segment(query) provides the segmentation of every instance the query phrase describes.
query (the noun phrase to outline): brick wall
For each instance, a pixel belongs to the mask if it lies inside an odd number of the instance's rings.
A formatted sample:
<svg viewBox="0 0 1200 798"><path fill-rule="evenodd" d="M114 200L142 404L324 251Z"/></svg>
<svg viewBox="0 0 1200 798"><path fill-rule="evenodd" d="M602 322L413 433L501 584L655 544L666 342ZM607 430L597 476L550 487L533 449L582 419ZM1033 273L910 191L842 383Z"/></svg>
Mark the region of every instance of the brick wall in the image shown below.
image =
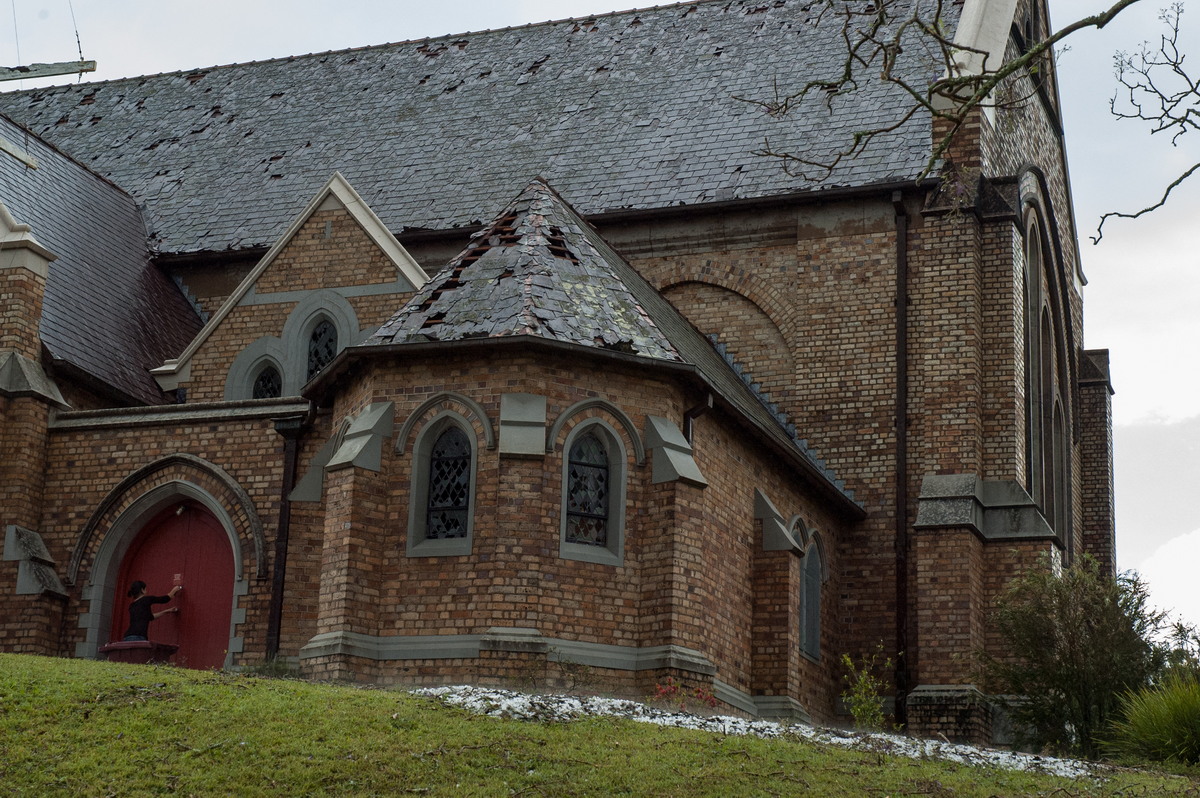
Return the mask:
<svg viewBox="0 0 1200 798"><path fill-rule="evenodd" d="M894 565L892 497L894 477L895 222L890 197L779 208L763 212L707 217L696 213L685 223L664 223L620 230L601 230L651 283L660 289L702 332L715 334L794 422L800 433L870 510L869 518L838 536L835 545L839 559L835 571L840 582L837 624L828 624L828 651L862 655L894 640ZM822 662L819 668L832 679L832 665Z"/></svg>
<svg viewBox="0 0 1200 798"><path fill-rule="evenodd" d="M40 525L41 534L71 593L71 615L64 622L61 654L71 654L83 638L79 615L91 609L82 598L82 590L92 579L96 555L113 525L135 501L153 489L177 481L195 484L217 499L234 524L241 550L239 554L251 592L238 603L247 610L247 621L238 630L250 651L262 652L270 587L270 561L278 512L282 466L282 441L269 419L211 418L189 422L155 422L162 410L125 411L124 423L97 423L91 428L54 429L50 431L46 472L46 495ZM262 557L257 556L250 514L256 515L262 528ZM189 460L170 460L181 452L218 469ZM79 568L73 576L67 567L75 557ZM293 642L299 635L293 626L286 631ZM238 486L232 490L220 471ZM64 414L66 420L81 418L75 414ZM298 622L295 616L287 616L290 625ZM295 543L303 546L303 534ZM142 478L132 478L140 469Z"/></svg>
<svg viewBox="0 0 1200 798"><path fill-rule="evenodd" d="M1082 484L1082 513L1080 519L1082 534L1082 551L1097 558L1103 572L1116 574L1114 478L1112 429L1112 391L1107 378L1107 352L1100 353L1088 352L1085 357L1103 360L1103 371L1083 382L1080 388L1080 422L1082 429L1080 449L1080 469Z"/></svg>
<svg viewBox="0 0 1200 798"><path fill-rule="evenodd" d="M289 315L298 303L296 292L391 284L397 279L398 270L373 243L358 223L343 208L315 211L255 282L255 291L259 298L255 304L243 304L233 309L200 347L192 358L190 379L183 384L187 389L189 403L223 400L230 364L249 343L263 336L281 337ZM373 329L381 325L407 300L411 293L387 293L380 295L352 296L347 299L354 309L360 329ZM263 302L263 295L280 294L278 301ZM352 342L340 341L339 346L343 347Z"/></svg>
<svg viewBox="0 0 1200 798"><path fill-rule="evenodd" d="M0 267L0 352L13 351L32 360L40 360L41 348L39 329L45 285L45 278L29 269L17 266ZM34 259L34 255L26 253L19 257ZM5 258L15 257L10 251Z"/></svg>
<svg viewBox="0 0 1200 798"><path fill-rule="evenodd" d="M634 444L618 418L602 407L591 408L561 427L553 452L543 457L515 457L488 450L478 427L473 549L468 557L407 557L406 549L413 443L422 423L449 407L469 416L469 410L451 398L426 410L406 440L386 445L380 473L347 468L327 474L319 631L347 630L373 635L483 634L493 627L535 628L547 638L639 647L672 644L699 651L717 666L716 678L750 694L787 695L802 700L818 717L833 717L834 657L799 663L796 638L799 573L789 552L762 553L752 512L755 487L771 495L785 513L803 515L809 526L836 540L846 527L790 473L718 410L697 420L694 441L696 461L709 483L705 489L681 483L650 484L650 463L636 464ZM335 406L333 422L373 401L395 401L397 429L428 399L446 390L476 401L496 425L501 393L534 393L547 397L549 422L580 399L606 399L634 420L641 435L646 413L677 419L702 396L642 369L602 362L585 369L576 359L512 354L485 361L447 351L433 361L411 357L346 377ZM575 424L600 417L621 435L627 456L625 552L619 567L559 557L563 443ZM569 668L534 657L528 664L493 652L495 662L438 660L422 678L445 680L537 673L542 680L567 679ZM344 656L303 660L307 673L409 681L423 672L419 663L360 663ZM756 677L772 670L754 650L768 644L763 630L754 631L755 601L769 594L775 606L778 655L800 675L782 683ZM831 644L836 637L839 584L836 552L829 552L832 577L825 587L823 628ZM639 691L660 675L607 671L592 676L610 686ZM782 578L752 584L756 559L782 569Z"/></svg>

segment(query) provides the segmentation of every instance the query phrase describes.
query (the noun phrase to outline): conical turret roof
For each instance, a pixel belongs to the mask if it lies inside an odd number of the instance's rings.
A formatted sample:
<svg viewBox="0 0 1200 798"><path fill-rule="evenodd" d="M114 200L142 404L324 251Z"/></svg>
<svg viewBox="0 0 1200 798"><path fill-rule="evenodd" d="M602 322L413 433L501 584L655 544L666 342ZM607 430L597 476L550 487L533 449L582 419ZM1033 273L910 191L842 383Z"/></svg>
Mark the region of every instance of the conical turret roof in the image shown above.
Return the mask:
<svg viewBox="0 0 1200 798"><path fill-rule="evenodd" d="M463 340L486 337L533 336L564 343L616 351L654 359L679 362L683 358L639 302L628 284L633 271L561 197L539 178L530 183L487 228L473 236L471 244L431 280L363 345Z"/></svg>

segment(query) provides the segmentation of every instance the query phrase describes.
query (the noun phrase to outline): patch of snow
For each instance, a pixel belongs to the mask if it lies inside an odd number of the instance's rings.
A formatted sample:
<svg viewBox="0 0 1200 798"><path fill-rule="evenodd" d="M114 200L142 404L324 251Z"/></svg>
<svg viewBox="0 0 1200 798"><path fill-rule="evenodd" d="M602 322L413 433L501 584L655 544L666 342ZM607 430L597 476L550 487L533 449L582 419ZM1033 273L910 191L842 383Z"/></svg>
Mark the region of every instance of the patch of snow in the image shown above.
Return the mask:
<svg viewBox="0 0 1200 798"><path fill-rule="evenodd" d="M731 735L753 735L765 738L798 737L824 744L897 756L939 759L974 766L1041 772L1069 778L1098 775L1101 767L1087 762L875 732L860 732L815 727L801 723L783 723L726 716L700 716L685 712L672 712L629 700L587 696L525 694L516 691L465 686L418 688L413 694L434 697L447 705L494 717L543 722L565 722L588 716L606 716L626 718L636 721Z"/></svg>

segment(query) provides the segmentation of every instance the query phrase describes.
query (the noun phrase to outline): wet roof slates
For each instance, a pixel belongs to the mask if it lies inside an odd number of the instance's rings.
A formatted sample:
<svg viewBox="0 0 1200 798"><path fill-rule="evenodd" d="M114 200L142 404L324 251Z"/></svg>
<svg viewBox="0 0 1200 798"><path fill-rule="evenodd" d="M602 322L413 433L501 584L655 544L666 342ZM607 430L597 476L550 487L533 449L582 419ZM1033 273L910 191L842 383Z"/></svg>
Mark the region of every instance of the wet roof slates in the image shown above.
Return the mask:
<svg viewBox="0 0 1200 798"><path fill-rule="evenodd" d="M364 194L381 198L373 207L391 229L466 225L503 203L513 185L539 172L576 198L585 214L616 207L653 208L713 195L731 161L748 162L766 135L788 135L783 144L849 131L873 108L889 108L886 91L869 89L833 123L801 112L782 125L731 97L769 92L772 81L795 82L830 64L840 42L835 33L805 25L807 3L788 0L761 14L745 15L746 2L701 2L685 17L677 5L604 17L602 34L589 34L570 21L216 69L194 82L179 74L0 95L0 105L113 180L150 208L165 252L269 244L290 219L286 198L314 193L334 169L341 169ZM849 164L825 181L806 183L773 168L760 169L740 186L736 196L747 197L917 173L929 131L918 124L881 148L880 161ZM684 197L674 186L648 181L630 186L630 172L651 163L643 150L664 147L663 133L695 163L688 176L698 186ZM483 152L500 166L455 191L444 190L480 160ZM225 205L233 211L222 224L205 230L191 209ZM281 150L285 180L272 180L260 161ZM644 139L630 123L637 117L657 119L658 138ZM181 182L169 192L152 175L164 167ZM438 148L422 130L441 130L456 146ZM524 85L515 81L543 56L549 56ZM423 169L398 181L400 170L415 162ZM432 59L420 50L444 46L449 49ZM609 67L602 81L591 82L600 67ZM234 237L232 223L240 218L244 232ZM65 112L75 124L54 125ZM95 94L91 105L78 105L85 94ZM462 82L452 93L441 88Z"/></svg>

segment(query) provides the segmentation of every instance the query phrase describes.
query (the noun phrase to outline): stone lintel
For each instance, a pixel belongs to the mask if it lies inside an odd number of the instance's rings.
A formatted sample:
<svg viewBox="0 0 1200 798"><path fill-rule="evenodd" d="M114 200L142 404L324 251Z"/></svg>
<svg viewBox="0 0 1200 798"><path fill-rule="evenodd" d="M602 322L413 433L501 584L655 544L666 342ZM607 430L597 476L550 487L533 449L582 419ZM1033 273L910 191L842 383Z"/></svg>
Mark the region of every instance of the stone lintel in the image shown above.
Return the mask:
<svg viewBox="0 0 1200 798"><path fill-rule="evenodd" d="M370 405L352 419L339 447L324 467L326 472L349 467L358 467L377 472L381 470L382 446L385 439L391 437L393 432L395 407L393 402L378 402Z"/></svg>
<svg viewBox="0 0 1200 798"><path fill-rule="evenodd" d="M480 650L491 651L521 652L530 653L547 653L549 649L548 643L535 628L517 628L491 627L482 637L480 643Z"/></svg>
<svg viewBox="0 0 1200 798"><path fill-rule="evenodd" d="M785 520L767 496L756 488L754 506L755 519L762 521L764 551L791 551L802 556L804 551L803 543L794 536Z"/></svg>
<svg viewBox="0 0 1200 798"><path fill-rule="evenodd" d="M545 653L549 661L567 662L619 670L637 671L670 668L711 676L717 671L710 660L698 651L674 645L644 647L601 644L544 637L534 629L493 627L481 635L414 635L378 636L346 631L329 632L316 635L300 650L300 660L333 655L349 655L377 661L428 659L477 659L481 651L503 651Z"/></svg>
<svg viewBox="0 0 1200 798"><path fill-rule="evenodd" d="M18 574L14 593L18 595L34 595L47 594L64 597L69 594L55 571L55 564L39 534L32 530L15 525L6 525L2 560L18 562Z"/></svg>
<svg viewBox="0 0 1200 798"><path fill-rule="evenodd" d="M652 484L674 481L679 481L702 487L708 484L695 462L692 446L674 423L666 418L649 415L646 418L645 436L646 448L653 452L652 471Z"/></svg>
<svg viewBox="0 0 1200 798"><path fill-rule="evenodd" d="M11 253L0 260L0 269L23 268L38 274L42 279L48 278L49 264L58 257L37 241L30 226L16 221L4 204L0 201L0 251Z"/></svg>
<svg viewBox="0 0 1200 798"><path fill-rule="evenodd" d="M129 427L172 426L258 419L277 419L307 416L311 404L305 399L276 399L153 406L91 411L75 411L59 413L51 422L51 429L101 429Z"/></svg>
<svg viewBox="0 0 1200 798"><path fill-rule="evenodd" d="M812 717L798 700L787 696L772 696L758 695L751 698L752 713L759 717L805 723L812 723ZM745 694L718 681L714 681L715 688L714 692L717 698L731 705L746 709L731 698ZM731 690L736 694L731 697L726 694Z"/></svg>

